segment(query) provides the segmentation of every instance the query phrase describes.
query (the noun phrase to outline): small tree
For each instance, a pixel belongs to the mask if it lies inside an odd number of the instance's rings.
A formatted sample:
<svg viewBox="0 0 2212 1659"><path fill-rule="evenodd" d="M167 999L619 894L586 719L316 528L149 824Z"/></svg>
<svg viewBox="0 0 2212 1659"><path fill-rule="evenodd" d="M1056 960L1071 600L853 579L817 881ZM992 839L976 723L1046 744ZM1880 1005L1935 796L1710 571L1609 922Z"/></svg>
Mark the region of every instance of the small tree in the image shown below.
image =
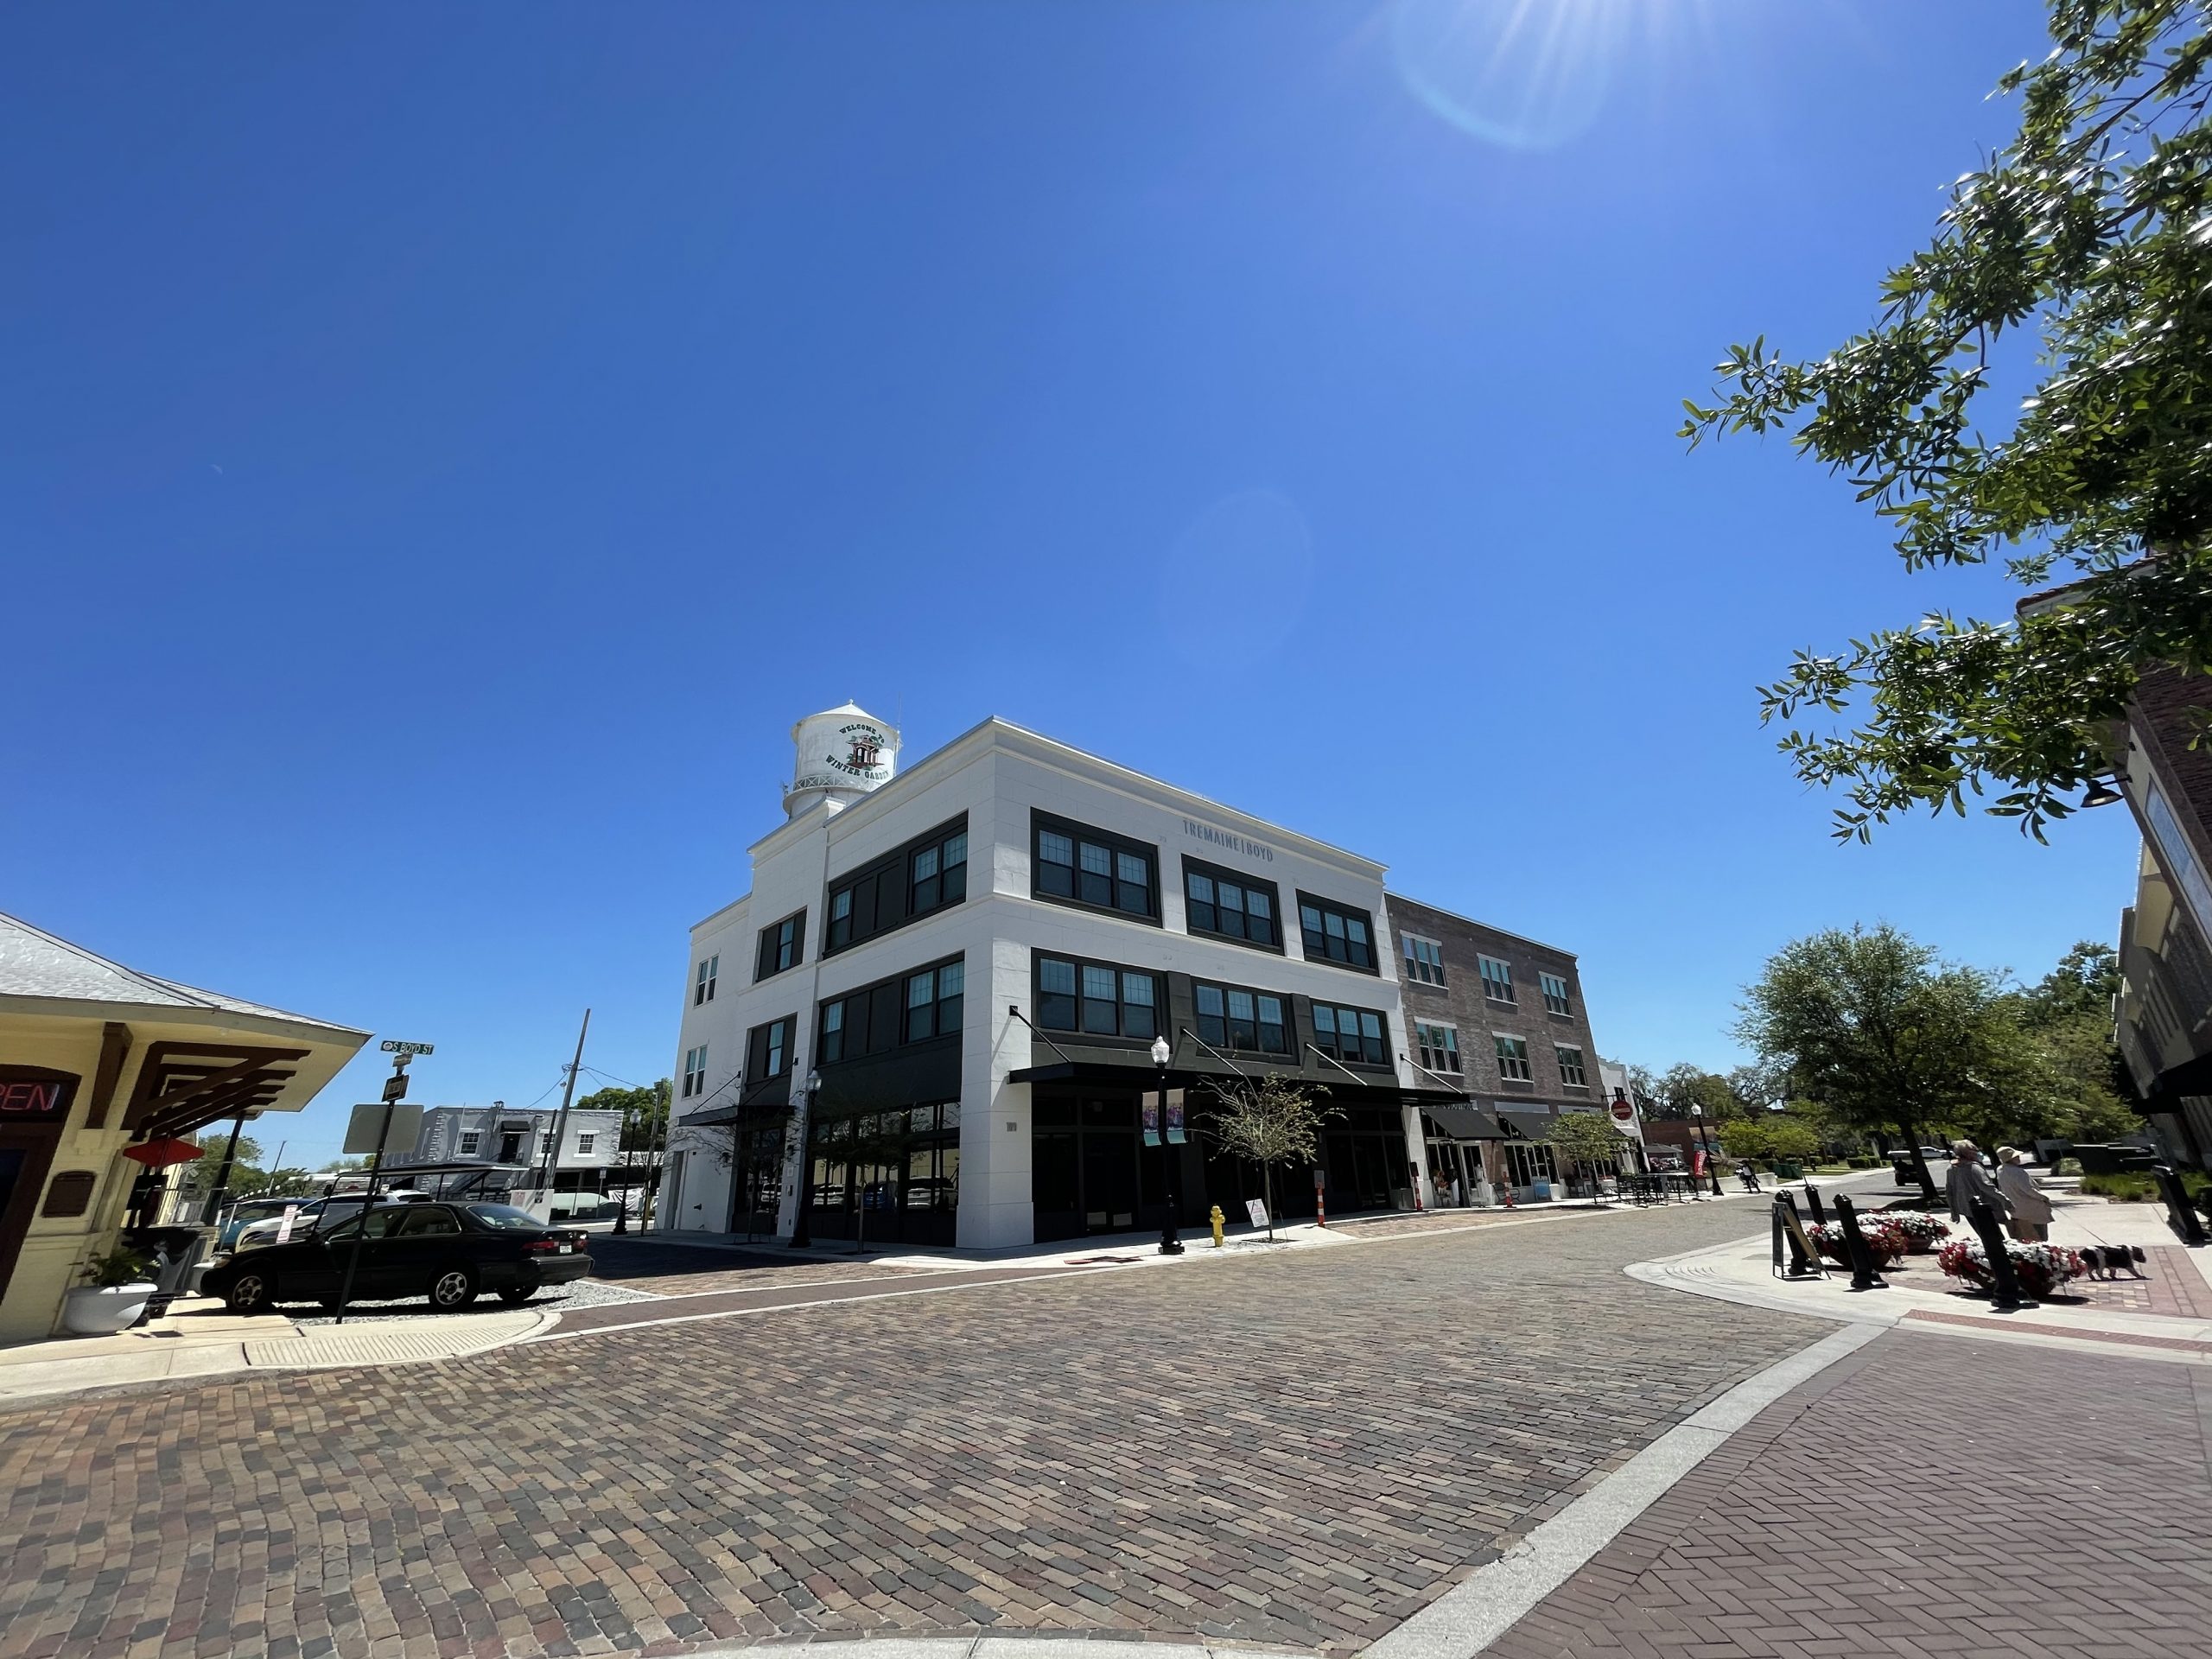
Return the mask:
<svg viewBox="0 0 2212 1659"><path fill-rule="evenodd" d="M1768 1124L1748 1119L1742 1119L1722 1125L1719 1134L1721 1146L1730 1157L1740 1160L1756 1160L1774 1157L1772 1133Z"/></svg>
<svg viewBox="0 0 2212 1659"><path fill-rule="evenodd" d="M1270 1242L1275 1211L1271 1178L1277 1165L1313 1164L1319 1156L1319 1130L1324 1121L1337 1115L1334 1109L1320 1107L1312 1089L1272 1075L1220 1088L1218 1105L1198 1121L1199 1130L1226 1152L1261 1166Z"/></svg>
<svg viewBox="0 0 2212 1659"><path fill-rule="evenodd" d="M1993 977L1971 968L1939 963L1935 950L1885 924L1872 929L1829 930L1794 942L1775 955L1746 994L1736 1033L1765 1057L1785 1064L1807 1096L1842 1122L1869 1129L1894 1128L1905 1137L1924 1193L1932 1201L1935 1186L1919 1148L1929 1128L1947 1124L2016 1124L2033 1120L2042 1057L2022 1040L2018 1022Z"/></svg>
<svg viewBox="0 0 2212 1659"><path fill-rule="evenodd" d="M1594 1178L1602 1172L1618 1171L1618 1155L1624 1141L1606 1116L1594 1112L1576 1111L1560 1114L1551 1124L1545 1141L1554 1148L1555 1157L1566 1160L1570 1167L1586 1167Z"/></svg>

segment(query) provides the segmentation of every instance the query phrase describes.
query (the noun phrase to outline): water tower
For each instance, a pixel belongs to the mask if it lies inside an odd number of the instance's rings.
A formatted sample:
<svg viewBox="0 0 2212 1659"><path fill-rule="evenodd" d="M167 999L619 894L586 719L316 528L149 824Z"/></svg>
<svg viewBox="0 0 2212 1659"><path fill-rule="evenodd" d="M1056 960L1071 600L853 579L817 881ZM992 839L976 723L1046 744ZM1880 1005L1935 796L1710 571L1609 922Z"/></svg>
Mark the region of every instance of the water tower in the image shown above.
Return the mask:
<svg viewBox="0 0 2212 1659"><path fill-rule="evenodd" d="M898 730L849 702L841 707L805 717L791 728L796 753L795 776L783 796L788 817L795 818L822 799L846 806L892 779L900 741Z"/></svg>

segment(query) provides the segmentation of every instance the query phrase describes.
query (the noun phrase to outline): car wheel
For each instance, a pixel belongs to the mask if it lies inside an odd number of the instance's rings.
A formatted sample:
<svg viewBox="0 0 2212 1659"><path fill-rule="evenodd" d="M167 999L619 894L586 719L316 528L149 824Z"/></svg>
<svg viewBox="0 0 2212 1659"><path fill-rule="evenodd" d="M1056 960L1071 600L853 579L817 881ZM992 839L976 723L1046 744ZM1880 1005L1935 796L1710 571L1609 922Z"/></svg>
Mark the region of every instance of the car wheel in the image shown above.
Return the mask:
<svg viewBox="0 0 2212 1659"><path fill-rule="evenodd" d="M274 1301L274 1281L264 1272L251 1270L236 1276L225 1294L226 1306L232 1314L244 1316L263 1314L271 1311Z"/></svg>
<svg viewBox="0 0 2212 1659"><path fill-rule="evenodd" d="M508 1306L519 1306L528 1301L536 1293L537 1287L511 1287L501 1289L498 1294L501 1300Z"/></svg>
<svg viewBox="0 0 2212 1659"><path fill-rule="evenodd" d="M478 1277L474 1269L465 1263L455 1263L442 1269L433 1281L429 1294L432 1304L441 1311L460 1311L473 1303L478 1293Z"/></svg>

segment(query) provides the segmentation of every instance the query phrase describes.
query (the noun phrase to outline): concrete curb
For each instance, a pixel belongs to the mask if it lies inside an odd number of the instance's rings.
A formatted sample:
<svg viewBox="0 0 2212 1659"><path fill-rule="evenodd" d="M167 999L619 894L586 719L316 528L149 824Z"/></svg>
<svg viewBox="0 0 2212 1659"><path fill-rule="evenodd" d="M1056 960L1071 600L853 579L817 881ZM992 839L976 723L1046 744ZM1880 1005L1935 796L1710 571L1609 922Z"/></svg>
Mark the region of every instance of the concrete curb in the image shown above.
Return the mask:
<svg viewBox="0 0 2212 1659"><path fill-rule="evenodd" d="M1484 1566L1364 1652L1365 1659L1463 1659L1488 1647L1573 1573L1634 1519L1764 1408L1881 1333L1874 1327L1855 1325L1836 1332L1745 1380L1662 1436L1497 1560Z"/></svg>
<svg viewBox="0 0 2212 1659"><path fill-rule="evenodd" d="M1278 1656L1305 1651L1293 1649L1198 1643L1131 1637L1056 1636L1009 1633L959 1637L930 1637L829 1634L798 1642L774 1639L757 1643L729 1644L688 1652L683 1659L754 1659L782 1649L815 1650L864 1649L868 1659L1250 1659L1250 1656Z"/></svg>

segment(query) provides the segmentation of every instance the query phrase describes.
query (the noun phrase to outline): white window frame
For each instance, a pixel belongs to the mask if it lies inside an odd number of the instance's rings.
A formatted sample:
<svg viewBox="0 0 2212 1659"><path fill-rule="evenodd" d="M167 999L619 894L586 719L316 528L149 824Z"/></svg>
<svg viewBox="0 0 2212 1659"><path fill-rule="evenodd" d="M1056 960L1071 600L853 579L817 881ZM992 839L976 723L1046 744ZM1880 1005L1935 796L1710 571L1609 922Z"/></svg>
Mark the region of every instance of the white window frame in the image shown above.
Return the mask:
<svg viewBox="0 0 2212 1659"><path fill-rule="evenodd" d="M709 1046L703 1044L686 1052L682 1088L682 1097L690 1098L703 1091L703 1087Z"/></svg>
<svg viewBox="0 0 2212 1659"><path fill-rule="evenodd" d="M1554 1057L1564 1088L1585 1090L1588 1089L1586 1058L1580 1046L1554 1043ZM1567 1057L1572 1054L1575 1071L1582 1074L1578 1080L1568 1077L1568 1062Z"/></svg>
<svg viewBox="0 0 2212 1659"><path fill-rule="evenodd" d="M1560 1015L1570 1015L1573 1010L1570 985L1563 976L1547 972L1539 971L1539 984L1548 1012Z"/></svg>
<svg viewBox="0 0 2212 1659"><path fill-rule="evenodd" d="M1527 1039L1516 1033L1493 1031L1493 1052L1501 1080L1533 1084L1533 1065ZM1521 1052L1517 1057L1510 1057L1497 1047L1501 1041L1520 1044ZM1510 1059L1522 1068L1521 1075L1515 1075L1507 1070Z"/></svg>
<svg viewBox="0 0 2212 1659"><path fill-rule="evenodd" d="M594 1153L597 1131L579 1131L575 1141L575 1151L578 1155L586 1155Z"/></svg>
<svg viewBox="0 0 2212 1659"><path fill-rule="evenodd" d="M1464 1076L1464 1059L1459 1046L1457 1026L1450 1022L1415 1020L1414 1024L1415 1052L1423 1056L1421 1063L1425 1070L1442 1075ZM1431 1065L1427 1057L1433 1053L1440 1056L1448 1056L1452 1064ZM1437 1033L1439 1043L1432 1046L1423 1037L1424 1033Z"/></svg>
<svg viewBox="0 0 2212 1659"><path fill-rule="evenodd" d="M700 961L695 984L695 996L694 1006L701 1006L714 1000L718 980L719 957L718 952Z"/></svg>
<svg viewBox="0 0 2212 1659"><path fill-rule="evenodd" d="M1443 958L1443 944L1437 939L1402 931L1402 976L1409 982L1446 988L1447 981ZM1430 958L1424 961L1417 948L1426 946Z"/></svg>
<svg viewBox="0 0 2212 1659"><path fill-rule="evenodd" d="M459 1156L477 1156L481 1142L481 1132L475 1130L461 1131L459 1137Z"/></svg>
<svg viewBox="0 0 2212 1659"><path fill-rule="evenodd" d="M1513 982L1511 966L1510 961L1478 952L1478 964L1486 1001L1509 1007L1517 1007L1517 996ZM1504 994L1500 996L1497 988L1502 983ZM1497 970L1495 977L1490 971L1493 969Z"/></svg>

